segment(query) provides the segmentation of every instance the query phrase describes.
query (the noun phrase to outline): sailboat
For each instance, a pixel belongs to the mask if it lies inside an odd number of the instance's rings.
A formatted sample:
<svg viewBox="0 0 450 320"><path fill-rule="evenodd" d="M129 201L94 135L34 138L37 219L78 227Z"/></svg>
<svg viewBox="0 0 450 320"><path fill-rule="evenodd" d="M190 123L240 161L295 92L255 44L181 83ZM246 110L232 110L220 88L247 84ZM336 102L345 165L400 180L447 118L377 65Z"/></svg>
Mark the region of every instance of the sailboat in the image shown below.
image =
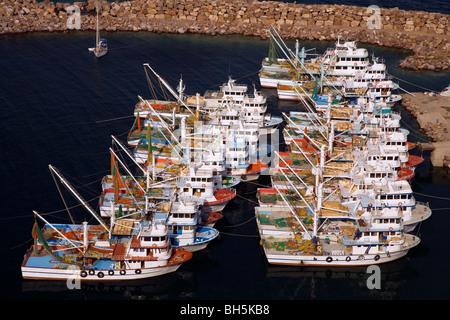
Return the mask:
<svg viewBox="0 0 450 320"><path fill-rule="evenodd" d="M90 52L93 52L96 57L99 58L105 55L106 55L107 51L108 51L107 40L105 39L100 38L99 29L99 15L98 2L96 8L97 13L96 20L96 42L95 47L89 49Z"/></svg>

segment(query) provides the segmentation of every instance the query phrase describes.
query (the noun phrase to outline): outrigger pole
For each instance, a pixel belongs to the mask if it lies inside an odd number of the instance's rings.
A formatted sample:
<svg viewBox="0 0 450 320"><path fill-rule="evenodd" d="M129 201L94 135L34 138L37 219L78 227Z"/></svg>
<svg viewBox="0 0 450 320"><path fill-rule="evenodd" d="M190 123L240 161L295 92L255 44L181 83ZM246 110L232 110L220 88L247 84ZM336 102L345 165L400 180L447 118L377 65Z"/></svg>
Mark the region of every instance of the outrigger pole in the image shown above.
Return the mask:
<svg viewBox="0 0 450 320"><path fill-rule="evenodd" d="M106 226L104 222L97 214L92 208L81 196L68 182L59 172L57 169L50 165L49 166L50 170L51 170L58 176L61 181L72 193L94 217L109 233L110 229Z"/></svg>

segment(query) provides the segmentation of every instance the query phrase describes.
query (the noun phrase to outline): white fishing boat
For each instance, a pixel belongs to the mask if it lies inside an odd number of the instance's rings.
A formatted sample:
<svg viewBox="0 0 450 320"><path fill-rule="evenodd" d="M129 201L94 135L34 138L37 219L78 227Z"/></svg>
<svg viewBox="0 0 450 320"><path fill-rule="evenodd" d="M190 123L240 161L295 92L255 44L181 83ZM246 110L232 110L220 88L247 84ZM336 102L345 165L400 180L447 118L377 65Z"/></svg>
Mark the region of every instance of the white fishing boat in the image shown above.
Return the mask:
<svg viewBox="0 0 450 320"><path fill-rule="evenodd" d="M54 280L109 281L138 280L163 275L168 273L175 272L181 265L192 257L192 253L184 250L173 249L167 235L167 226L157 222L140 222L132 221L128 224L122 221L117 224L118 228L105 229L101 226L88 226L87 222L80 225L61 224L57 225L46 224L42 230L35 224L34 230L35 243L27 252L21 265L22 277L26 279ZM108 239L108 233L114 238Z"/></svg>
<svg viewBox="0 0 450 320"><path fill-rule="evenodd" d="M152 217L148 211L143 211L139 218L110 216L110 221L109 225L100 217L67 181L56 168L49 166L52 171L99 223L98 225L88 225L87 221L82 224L51 224L35 211L35 216L41 219L46 225L41 229L35 222L33 230L34 243L25 255L21 268L23 278L28 279L56 280L109 281L135 280L158 276L176 271L181 265L192 257L192 253L184 250L173 249L167 233L166 221Z"/></svg>
<svg viewBox="0 0 450 320"><path fill-rule="evenodd" d="M269 264L307 266L352 266L377 264L395 260L406 255L410 249L418 245L420 241L418 237L405 233L399 209L381 209L375 212L364 209L359 211L357 205L343 210L340 201L331 201L324 195L322 175L325 162L324 148L322 148L320 164L314 166L313 173L316 177L315 182L315 200L310 204L299 192L298 195L306 205L301 207L291 205L279 189L275 188L285 203L285 207L275 207L263 206L256 209L257 223L263 249ZM333 206L329 203L336 203L340 206Z"/></svg>
<svg viewBox="0 0 450 320"><path fill-rule="evenodd" d="M225 104L232 103L239 105L242 105L243 101L248 89L248 86L244 84L237 84L235 79L230 78L227 82L222 84L219 88L219 90L208 90L204 93L203 98L203 108L208 111L215 111L219 108L220 110Z"/></svg>
<svg viewBox="0 0 450 320"><path fill-rule="evenodd" d="M236 191L231 188L217 188L215 182L215 176L222 180L221 176L215 171L202 165L198 167L192 162L188 167L183 168L180 172L178 180L179 195L199 198L203 200L202 210L205 212L222 212L225 207L230 201L236 197Z"/></svg>
<svg viewBox="0 0 450 320"><path fill-rule="evenodd" d="M216 229L201 224L202 216L202 209L203 201L201 201L202 205L197 199L190 197L177 197L177 201L173 202L171 206L170 213L167 218L168 234L174 247L183 249L192 252L194 252L205 249L209 243L218 237L219 233Z"/></svg>

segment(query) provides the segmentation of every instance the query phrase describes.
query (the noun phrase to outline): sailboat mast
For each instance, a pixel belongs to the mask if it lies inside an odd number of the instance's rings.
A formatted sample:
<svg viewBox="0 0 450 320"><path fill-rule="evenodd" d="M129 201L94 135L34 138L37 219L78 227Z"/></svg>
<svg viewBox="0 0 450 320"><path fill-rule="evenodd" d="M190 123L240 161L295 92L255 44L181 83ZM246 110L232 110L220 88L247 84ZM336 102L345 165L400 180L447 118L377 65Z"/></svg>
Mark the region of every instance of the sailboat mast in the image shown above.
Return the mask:
<svg viewBox="0 0 450 320"><path fill-rule="evenodd" d="M99 20L99 15L98 2L97 0L96 7L96 39L96 51L99 52Z"/></svg>

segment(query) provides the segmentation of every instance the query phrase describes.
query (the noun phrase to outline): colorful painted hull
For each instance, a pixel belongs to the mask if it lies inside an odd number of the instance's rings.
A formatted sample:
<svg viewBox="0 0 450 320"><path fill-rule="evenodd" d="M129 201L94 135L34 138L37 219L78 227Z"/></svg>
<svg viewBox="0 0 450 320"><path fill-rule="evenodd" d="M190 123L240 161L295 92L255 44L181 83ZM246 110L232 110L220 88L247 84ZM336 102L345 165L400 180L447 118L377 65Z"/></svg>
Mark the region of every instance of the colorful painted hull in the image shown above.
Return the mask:
<svg viewBox="0 0 450 320"><path fill-rule="evenodd" d="M57 261L50 255L43 255L39 257L32 257L32 248L26 254L21 267L22 275L23 279L56 280L72 281L76 280L87 281L111 281L136 280L148 278L162 275L176 271L181 265L192 257L192 253L182 250L176 250L174 255L170 258L167 265L149 268L135 269L116 269L112 267L108 269L82 269L74 265L61 263ZM115 266L115 261L111 261L111 266Z"/></svg>

